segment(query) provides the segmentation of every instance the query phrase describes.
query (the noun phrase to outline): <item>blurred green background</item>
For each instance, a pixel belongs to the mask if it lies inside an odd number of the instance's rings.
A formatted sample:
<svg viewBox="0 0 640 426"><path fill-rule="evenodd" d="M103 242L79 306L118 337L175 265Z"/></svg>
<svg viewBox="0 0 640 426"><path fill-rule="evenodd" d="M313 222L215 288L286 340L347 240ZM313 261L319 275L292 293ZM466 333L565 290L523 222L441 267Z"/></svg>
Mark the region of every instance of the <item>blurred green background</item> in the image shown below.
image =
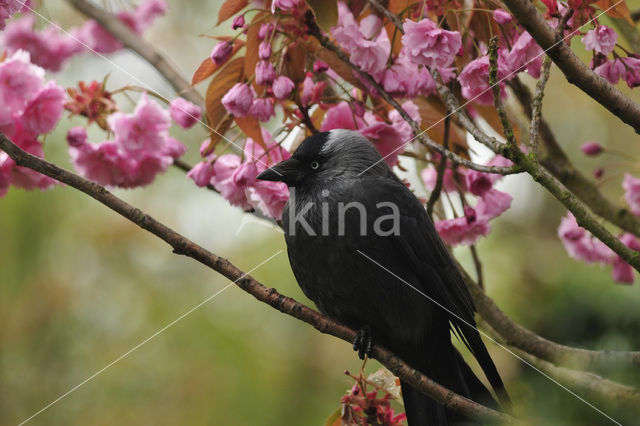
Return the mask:
<svg viewBox="0 0 640 426"><path fill-rule="evenodd" d="M228 284L225 279L192 260L172 254L168 246L74 189L59 186L45 193L11 190L0 202L0 424L18 424ZM352 385L343 370L357 371L360 365L349 344L325 335L260 303L235 287L231 287L34 418L30 424L119 424L320 425L339 405L340 396ZM565 344L598 349L631 350L640 348L640 287L614 285L609 271L570 260L555 233L564 211L558 202L524 176L512 176L499 186L514 196L513 208L493 223L493 232L478 245L488 292L513 319L546 337ZM281 234L268 224L255 221L209 191L197 188L179 170L170 169L148 188L115 192L121 197L246 271L285 248ZM639 137L571 85L554 68L543 109L564 149L588 175L597 166L607 167L601 189L612 199L623 203L620 183L624 169L638 175L638 162L610 155L588 160L578 151L583 141L594 140L638 158ZM487 342L522 417L533 419L532 424L607 425L607 419L494 344ZM173 1L168 15L160 19L145 36L188 77L209 52L214 42L197 34L211 33L221 1ZM109 89L131 83L132 77L97 57L83 56L75 58L57 81L68 87L80 80L101 79L110 72ZM308 304L292 276L284 251L251 274L261 282ZM167 97L175 95L158 74L130 52L112 55L113 61ZM68 128L82 122L66 119L46 141L47 158L70 168L64 137ZM82 21L63 1L46 1L47 15L67 29ZM198 162L198 147L206 135L202 128L186 132L171 129L189 147L188 162ZM611 405L596 405L625 425L639 421ZM614 378L640 387L640 375L633 371L613 371ZM455 251L466 266L472 266L467 248ZM119 9L122 2L113 0L106 6ZM230 22L215 31L230 33ZM640 94L624 89L639 102ZM377 363L369 363L369 371L379 368Z"/></svg>

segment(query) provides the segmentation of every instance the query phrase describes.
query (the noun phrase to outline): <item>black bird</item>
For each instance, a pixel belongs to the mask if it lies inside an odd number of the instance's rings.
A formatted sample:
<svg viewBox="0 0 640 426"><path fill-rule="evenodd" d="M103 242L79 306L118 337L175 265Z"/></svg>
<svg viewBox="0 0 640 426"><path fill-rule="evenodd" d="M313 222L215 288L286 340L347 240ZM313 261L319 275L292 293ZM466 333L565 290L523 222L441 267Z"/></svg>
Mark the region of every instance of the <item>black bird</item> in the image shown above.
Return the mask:
<svg viewBox="0 0 640 426"><path fill-rule="evenodd" d="M470 399L497 408L497 404L487 389L475 375L451 342L451 330L461 339L476 359L502 404L508 406L509 399L499 374L476 328L474 317L475 308L458 269L437 233L422 204L385 163L372 143L355 131L334 130L307 137L290 158L262 172L257 179L286 182L292 193L283 213L283 224L291 267L302 290L324 314L359 331L353 343L361 358L370 354L374 340L390 349L410 365L442 385ZM471 423L403 382L401 386L409 425L441 425Z"/></svg>

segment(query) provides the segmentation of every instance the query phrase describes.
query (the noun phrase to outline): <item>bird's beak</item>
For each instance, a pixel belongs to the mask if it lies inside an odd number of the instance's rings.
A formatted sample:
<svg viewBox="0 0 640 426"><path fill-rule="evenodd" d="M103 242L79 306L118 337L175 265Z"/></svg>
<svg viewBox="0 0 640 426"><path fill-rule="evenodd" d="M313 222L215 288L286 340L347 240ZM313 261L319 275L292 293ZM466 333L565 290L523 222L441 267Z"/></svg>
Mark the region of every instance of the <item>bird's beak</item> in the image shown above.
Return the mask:
<svg viewBox="0 0 640 426"><path fill-rule="evenodd" d="M294 158L289 158L265 170L257 176L257 179L268 181L278 181L286 183L289 185L293 184L299 181L300 176L299 169L299 161Z"/></svg>

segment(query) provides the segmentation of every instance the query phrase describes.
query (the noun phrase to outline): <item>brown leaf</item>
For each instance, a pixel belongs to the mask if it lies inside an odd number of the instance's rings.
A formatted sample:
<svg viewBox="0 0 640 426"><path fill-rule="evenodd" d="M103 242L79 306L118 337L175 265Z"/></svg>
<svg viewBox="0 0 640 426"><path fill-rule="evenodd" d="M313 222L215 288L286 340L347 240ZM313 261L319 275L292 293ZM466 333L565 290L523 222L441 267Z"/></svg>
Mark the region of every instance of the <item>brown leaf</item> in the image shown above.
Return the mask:
<svg viewBox="0 0 640 426"><path fill-rule="evenodd" d="M399 53L402 47L401 39L402 35L398 30L393 22L387 20L385 27L390 41L393 40L392 52L395 56ZM402 13L404 13L403 18L407 18L407 10L412 9L408 6L419 4L414 0L389 0L388 7L389 11L398 16ZM386 17L381 17L382 19L386 21ZM394 37L394 32L395 34L395 40Z"/></svg>
<svg viewBox="0 0 640 426"><path fill-rule="evenodd" d="M599 0L594 4L602 10L609 16L613 18L622 18L626 20L631 25L636 26L630 15L630 12L627 5L625 0L620 1L618 0Z"/></svg>
<svg viewBox="0 0 640 426"><path fill-rule="evenodd" d="M218 25L223 22L235 15L245 7L249 4L249 0L226 0L222 5L219 11L218 16L218 21L216 25Z"/></svg>
<svg viewBox="0 0 640 426"><path fill-rule="evenodd" d="M430 97L426 99L422 98L415 99L414 102L418 107L421 120L421 129L424 130L428 129L426 133L437 143L442 144L444 140L444 118L446 114L446 109L440 100L435 97ZM449 142L452 151L464 157L468 157L468 149L465 132L452 121L450 129Z"/></svg>
<svg viewBox="0 0 640 426"><path fill-rule="evenodd" d="M254 117L250 116L244 117L234 117L234 119L239 128L249 137L253 139L253 140L266 150L266 145L262 136L261 127L258 120Z"/></svg>
<svg viewBox="0 0 640 426"><path fill-rule="evenodd" d="M203 61L198 68L194 73L192 77L191 85L194 86L199 83L213 74L225 64L218 65L213 62L210 57L206 57ZM231 59L235 54L244 44L241 40L236 40L234 43L230 57Z"/></svg>
<svg viewBox="0 0 640 426"><path fill-rule="evenodd" d="M327 33L329 33L331 28L337 25L338 18L337 1L317 0L306 0L307 4L314 14L318 25L321 29Z"/></svg>
<svg viewBox="0 0 640 426"><path fill-rule="evenodd" d="M295 43L287 48L283 56L282 73L290 78L296 84L304 80L305 76L305 69L307 53L307 50L302 47L300 43Z"/></svg>
<svg viewBox="0 0 640 426"><path fill-rule="evenodd" d="M228 63L215 79L212 79L208 87L205 97L205 108L208 121L210 126L217 126L221 121L227 112L221 102L222 97L232 88L234 84L242 81L244 76L243 71L244 57L234 59Z"/></svg>

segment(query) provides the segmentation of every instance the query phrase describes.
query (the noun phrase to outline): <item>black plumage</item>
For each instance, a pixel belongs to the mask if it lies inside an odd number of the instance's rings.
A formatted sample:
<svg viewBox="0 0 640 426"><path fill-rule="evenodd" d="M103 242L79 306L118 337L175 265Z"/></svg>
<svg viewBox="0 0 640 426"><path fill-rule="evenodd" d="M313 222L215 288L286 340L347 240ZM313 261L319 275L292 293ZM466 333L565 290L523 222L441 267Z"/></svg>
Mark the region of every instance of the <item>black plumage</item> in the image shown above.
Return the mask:
<svg viewBox="0 0 640 426"><path fill-rule="evenodd" d="M490 393L473 373L451 342L451 330L465 343L476 359L503 404L509 401L501 379L475 327L474 306L460 274L421 203L382 160L374 146L357 132L335 130L317 134L306 139L291 158L263 172L258 178L287 182L292 194L283 214L283 222L290 263L301 288L325 315L361 331L355 345L362 354L371 338L390 348L406 362L449 389L486 405L497 406ZM469 422L402 382L403 397L410 425L439 425Z"/></svg>

